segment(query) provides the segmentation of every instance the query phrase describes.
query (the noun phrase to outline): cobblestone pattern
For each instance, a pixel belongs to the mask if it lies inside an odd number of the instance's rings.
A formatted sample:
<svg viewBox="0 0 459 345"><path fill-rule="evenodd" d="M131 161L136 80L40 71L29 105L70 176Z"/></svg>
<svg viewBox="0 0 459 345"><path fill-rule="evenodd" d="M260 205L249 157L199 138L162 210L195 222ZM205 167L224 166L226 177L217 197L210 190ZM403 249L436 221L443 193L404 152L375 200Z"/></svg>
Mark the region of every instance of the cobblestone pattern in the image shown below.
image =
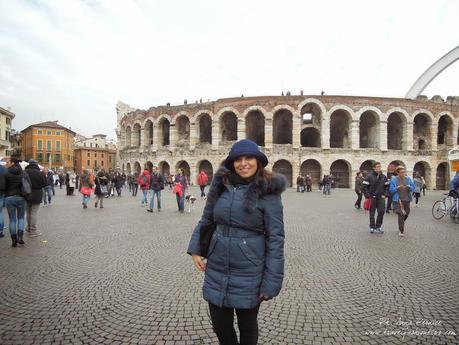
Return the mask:
<svg viewBox="0 0 459 345"><path fill-rule="evenodd" d="M140 206L140 196L106 200L105 209L82 209L80 197L67 197L59 190L52 206L39 210L41 237L26 239L26 248L11 248L8 236L0 240L0 344L217 344L201 289L203 275L195 269L189 256L185 253L192 230L199 218L204 203L199 200L194 213L179 215L172 195L167 190L163 195L163 212L150 214ZM354 195L348 190L333 191L332 196L324 196L316 192L299 194L290 189L284 194L286 229L286 272L283 289L278 297L262 304L259 317L260 344L459 344L459 337L452 335L407 336L382 334L386 330L427 330L459 332L459 228L448 220L434 221L430 214L430 205L441 193L433 192L421 201L422 207L413 209L407 224L406 238L398 240L395 215L385 215L386 234L380 235L367 233L367 215L353 209ZM435 326L395 325L399 318L405 322L415 322L419 319L438 322ZM377 335L365 334L371 332L381 332Z"/></svg>

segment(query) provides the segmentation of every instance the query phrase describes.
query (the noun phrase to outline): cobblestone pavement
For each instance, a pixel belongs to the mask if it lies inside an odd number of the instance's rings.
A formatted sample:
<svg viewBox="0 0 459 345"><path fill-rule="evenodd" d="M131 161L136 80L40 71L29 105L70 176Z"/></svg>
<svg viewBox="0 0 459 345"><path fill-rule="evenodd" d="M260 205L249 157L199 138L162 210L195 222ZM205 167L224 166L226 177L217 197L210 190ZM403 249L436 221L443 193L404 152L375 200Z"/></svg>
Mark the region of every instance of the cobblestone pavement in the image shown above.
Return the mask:
<svg viewBox="0 0 459 345"><path fill-rule="evenodd" d="M163 193L163 212L150 214L140 206L140 199L129 196L107 200L105 209L82 209L80 196L66 197L63 190L58 190L52 206L39 210L41 237L26 239L26 248L11 248L8 236L0 240L0 344L218 344L208 316L208 307L201 294L202 274L195 269L186 250L191 233L200 216L203 202L199 200L193 213L178 215L175 202L170 192ZM291 189L284 194L286 245L286 271L283 289L278 297L261 305L259 318L260 344L459 344L459 337L444 332L459 333L459 227L448 220L434 221L429 209L441 192L431 192L421 200L422 207L413 209L407 224L407 237L399 240L396 228L396 216L392 214L385 216L385 234L370 234L367 230L367 215L353 209L354 195L350 190L333 191L332 196L324 196L316 192L300 194ZM393 334L397 332L430 331L430 335Z"/></svg>

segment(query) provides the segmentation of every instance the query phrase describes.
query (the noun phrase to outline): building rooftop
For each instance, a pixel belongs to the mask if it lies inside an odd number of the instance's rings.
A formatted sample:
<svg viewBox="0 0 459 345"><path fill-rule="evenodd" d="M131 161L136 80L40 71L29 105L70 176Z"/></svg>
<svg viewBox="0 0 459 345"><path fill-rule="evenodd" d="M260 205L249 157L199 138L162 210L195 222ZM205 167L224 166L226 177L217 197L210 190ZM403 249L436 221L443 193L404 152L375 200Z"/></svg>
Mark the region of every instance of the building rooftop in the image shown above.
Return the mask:
<svg viewBox="0 0 459 345"><path fill-rule="evenodd" d="M58 123L57 119L56 121L48 121L31 125L26 128L21 132L23 132L30 128L37 127L49 128L60 129L68 131L76 135L76 133L70 129L58 124Z"/></svg>

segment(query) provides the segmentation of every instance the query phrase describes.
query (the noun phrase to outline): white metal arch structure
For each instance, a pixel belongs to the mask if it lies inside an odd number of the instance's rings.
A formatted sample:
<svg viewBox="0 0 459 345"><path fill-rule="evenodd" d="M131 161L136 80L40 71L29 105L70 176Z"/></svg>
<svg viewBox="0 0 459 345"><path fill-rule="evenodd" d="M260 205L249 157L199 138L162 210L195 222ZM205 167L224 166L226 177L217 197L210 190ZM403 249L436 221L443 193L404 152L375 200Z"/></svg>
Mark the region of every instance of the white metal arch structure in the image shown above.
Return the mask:
<svg viewBox="0 0 459 345"><path fill-rule="evenodd" d="M405 97L411 99L416 99L432 80L436 78L441 72L453 63L459 59L459 46L458 46L439 59L422 74L413 85L408 92Z"/></svg>

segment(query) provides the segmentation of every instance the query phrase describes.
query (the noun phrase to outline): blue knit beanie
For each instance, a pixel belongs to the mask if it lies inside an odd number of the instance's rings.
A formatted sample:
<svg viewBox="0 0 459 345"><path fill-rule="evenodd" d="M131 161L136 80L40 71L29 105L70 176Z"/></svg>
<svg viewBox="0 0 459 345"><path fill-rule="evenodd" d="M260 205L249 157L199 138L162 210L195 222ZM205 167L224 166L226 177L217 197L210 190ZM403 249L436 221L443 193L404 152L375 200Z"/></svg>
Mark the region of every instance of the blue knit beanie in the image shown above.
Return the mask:
<svg viewBox="0 0 459 345"><path fill-rule="evenodd" d="M268 159L264 153L260 151L257 144L251 140L243 139L235 143L234 143L225 161L225 167L230 170L234 170L233 163L236 159L242 156L251 156L257 158L264 167L266 167L268 163Z"/></svg>

